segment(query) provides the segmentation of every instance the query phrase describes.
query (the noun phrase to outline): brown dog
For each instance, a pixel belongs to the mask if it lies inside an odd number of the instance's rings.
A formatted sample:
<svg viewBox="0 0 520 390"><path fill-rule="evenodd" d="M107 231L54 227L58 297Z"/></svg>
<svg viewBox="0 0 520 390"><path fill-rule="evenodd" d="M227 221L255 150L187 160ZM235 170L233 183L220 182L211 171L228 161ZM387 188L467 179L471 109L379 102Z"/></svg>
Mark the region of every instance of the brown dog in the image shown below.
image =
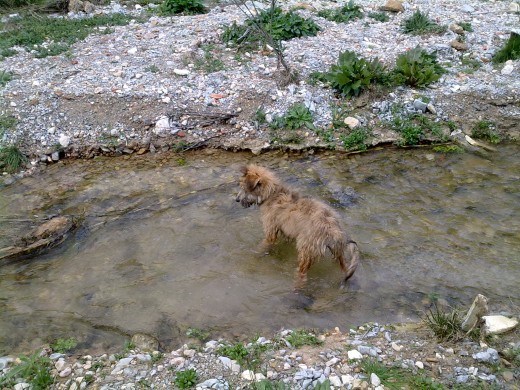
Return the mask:
<svg viewBox="0 0 520 390"><path fill-rule="evenodd" d="M247 208L254 204L259 204L265 236L261 246L268 251L280 235L295 240L298 253L298 262L296 288L302 288L307 278L307 272L313 263L325 255L328 249L345 274L342 285L353 275L359 263L360 255L357 245L340 226L339 219L335 212L328 206L317 200L301 196L296 192L287 187L271 170L255 165L249 165L241 169L243 174L240 180L241 189L235 200ZM350 258L350 264L347 268L345 251Z"/></svg>

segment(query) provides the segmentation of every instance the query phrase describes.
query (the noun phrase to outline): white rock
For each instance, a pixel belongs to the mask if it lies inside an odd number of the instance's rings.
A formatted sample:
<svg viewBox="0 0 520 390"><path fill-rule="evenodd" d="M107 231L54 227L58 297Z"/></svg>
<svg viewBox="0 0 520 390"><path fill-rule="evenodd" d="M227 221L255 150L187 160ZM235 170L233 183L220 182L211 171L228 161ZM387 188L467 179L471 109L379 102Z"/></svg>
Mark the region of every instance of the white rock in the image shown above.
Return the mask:
<svg viewBox="0 0 520 390"><path fill-rule="evenodd" d="M501 73L503 75L510 75L514 70L514 66L511 60L507 60L509 61L506 61L505 66L502 68Z"/></svg>
<svg viewBox="0 0 520 390"><path fill-rule="evenodd" d="M337 358L334 358L330 359L330 360L326 362L326 366L328 367L333 366L339 362L339 359Z"/></svg>
<svg viewBox="0 0 520 390"><path fill-rule="evenodd" d="M170 364L174 366L178 366L182 365L185 361L185 358L183 357L175 357L170 360Z"/></svg>
<svg viewBox="0 0 520 390"><path fill-rule="evenodd" d="M137 47L133 47L127 51L127 53L132 55L137 53Z"/></svg>
<svg viewBox="0 0 520 390"><path fill-rule="evenodd" d="M381 380L380 379L375 373L371 373L370 377L371 383L374 386L379 386L381 384Z"/></svg>
<svg viewBox="0 0 520 390"><path fill-rule="evenodd" d="M190 72L189 69L181 69L175 68L173 72L177 75L184 76L186 76L191 73Z"/></svg>
<svg viewBox="0 0 520 390"><path fill-rule="evenodd" d="M55 127L51 127L47 130L49 134L54 134L56 130L56 129Z"/></svg>
<svg viewBox="0 0 520 390"><path fill-rule="evenodd" d="M242 379L250 381L254 381L255 379L255 375L253 371L249 370L245 370L241 375Z"/></svg>
<svg viewBox="0 0 520 390"><path fill-rule="evenodd" d="M424 363L420 361L416 361L415 364L415 366L419 368L420 369L424 369Z"/></svg>
<svg viewBox="0 0 520 390"><path fill-rule="evenodd" d="M483 316L484 324L483 330L485 335L495 334L499 334L507 332L515 328L519 324L518 320L499 315L494 316Z"/></svg>
<svg viewBox="0 0 520 390"><path fill-rule="evenodd" d="M396 342L392 342L391 345L392 349L393 349L398 352L402 350L403 348L403 346L402 345L398 345Z"/></svg>
<svg viewBox="0 0 520 390"><path fill-rule="evenodd" d="M192 349L187 349L183 351L184 356L191 358L195 356L196 351Z"/></svg>
<svg viewBox="0 0 520 390"><path fill-rule="evenodd" d="M28 389L32 386L28 383L18 383L14 385L14 390L21 390Z"/></svg>
<svg viewBox="0 0 520 390"><path fill-rule="evenodd" d="M70 142L70 137L63 134L62 133L59 137L59 140L58 140L61 146L65 148L69 146Z"/></svg>
<svg viewBox="0 0 520 390"><path fill-rule="evenodd" d="M255 376L255 381L259 382L260 381L264 380L267 378L261 373L256 373Z"/></svg>
<svg viewBox="0 0 520 390"><path fill-rule="evenodd" d="M285 362L284 365L284 370L288 370L292 367L291 366L289 363Z"/></svg>
<svg viewBox="0 0 520 390"><path fill-rule="evenodd" d="M115 375L120 373L123 369L127 367L133 359L133 357L128 357L126 358L120 359L113 370L112 369L111 375Z"/></svg>
<svg viewBox="0 0 520 390"><path fill-rule="evenodd" d="M65 368L66 364L65 360L62 358L61 358L57 360L55 364L55 367L58 372L60 372Z"/></svg>
<svg viewBox="0 0 520 390"><path fill-rule="evenodd" d="M515 13L520 12L520 3L514 1L510 3L509 8L509 12Z"/></svg>
<svg viewBox="0 0 520 390"><path fill-rule="evenodd" d="M483 294L478 294L474 300L463 321L461 325L461 329L466 332L474 328L479 321L481 317L486 315L488 311L487 299ZM471 144L470 137L466 136L466 140Z"/></svg>
<svg viewBox="0 0 520 390"><path fill-rule="evenodd" d="M353 360L362 359L363 357L361 353L359 351L355 350L350 350L347 352L348 358L348 359Z"/></svg>
<svg viewBox="0 0 520 390"><path fill-rule="evenodd" d="M70 375L72 371L72 368L70 366L66 366L59 374L59 376L62 378L66 377Z"/></svg>
<svg viewBox="0 0 520 390"><path fill-rule="evenodd" d="M155 123L154 133L158 135L170 130L170 122L168 117L164 116L163 116Z"/></svg>
<svg viewBox="0 0 520 390"><path fill-rule="evenodd" d="M347 385L353 383L355 379L352 375L348 374L347 375L343 375L341 376L341 380L343 384L343 385Z"/></svg>
<svg viewBox="0 0 520 390"><path fill-rule="evenodd" d="M352 117L348 117L344 119L344 123L351 129L352 129L358 126L359 124L359 120L356 118Z"/></svg>

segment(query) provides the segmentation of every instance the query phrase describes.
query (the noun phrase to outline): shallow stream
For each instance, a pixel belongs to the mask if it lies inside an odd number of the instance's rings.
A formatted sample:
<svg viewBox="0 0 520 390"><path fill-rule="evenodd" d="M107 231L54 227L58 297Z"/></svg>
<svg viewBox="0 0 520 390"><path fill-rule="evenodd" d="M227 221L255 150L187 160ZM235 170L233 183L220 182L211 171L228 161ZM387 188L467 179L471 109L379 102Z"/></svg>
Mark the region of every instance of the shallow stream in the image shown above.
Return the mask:
<svg viewBox="0 0 520 390"><path fill-rule="evenodd" d="M180 155L133 156L129 158L98 158L88 161L70 161L51 166L44 172L0 188L0 247L8 245L14 238L27 233L42 216L70 214L84 217L80 226L64 244L37 258L4 264L0 268L0 355L17 350L26 350L53 339L75 337L85 349L119 349L132 333L145 332L158 338L164 348L177 347L189 327L211 330L212 337L248 335L286 328L347 328L369 321L388 322L416 320L435 298L456 305L468 306L477 292L489 296L492 310L506 310L520 306L520 150L518 145L507 145L488 155L467 153L444 155L426 149L377 151L351 157L336 154L290 155L275 152L253 157L249 154L203 151ZM322 261L311 269L304 294L297 295L292 291L297 252L290 243L280 243L271 255L261 256L255 252L263 234L257 208L244 209L234 202L240 166L252 161L273 168L285 181L307 194L321 198L334 206L362 250L362 264L345 290L338 289L342 273L332 261Z"/></svg>

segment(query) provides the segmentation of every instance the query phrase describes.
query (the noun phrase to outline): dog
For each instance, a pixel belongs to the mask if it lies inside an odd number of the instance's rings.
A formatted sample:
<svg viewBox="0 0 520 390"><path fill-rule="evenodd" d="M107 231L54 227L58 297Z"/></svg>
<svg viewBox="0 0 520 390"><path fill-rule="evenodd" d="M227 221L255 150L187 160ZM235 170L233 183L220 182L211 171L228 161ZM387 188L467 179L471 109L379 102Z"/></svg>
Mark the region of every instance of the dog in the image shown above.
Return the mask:
<svg viewBox="0 0 520 390"><path fill-rule="evenodd" d="M341 227L338 216L331 207L313 198L304 197L284 184L271 170L255 165L249 165L241 168L240 190L235 200L246 208L256 204L260 209L265 237L261 245L262 250L268 251L276 241L281 236L295 241L298 254L298 263L295 288L300 289L305 285L309 268L329 251L344 273L341 289L354 273L360 261L360 252L357 245ZM351 259L347 267L347 257Z"/></svg>

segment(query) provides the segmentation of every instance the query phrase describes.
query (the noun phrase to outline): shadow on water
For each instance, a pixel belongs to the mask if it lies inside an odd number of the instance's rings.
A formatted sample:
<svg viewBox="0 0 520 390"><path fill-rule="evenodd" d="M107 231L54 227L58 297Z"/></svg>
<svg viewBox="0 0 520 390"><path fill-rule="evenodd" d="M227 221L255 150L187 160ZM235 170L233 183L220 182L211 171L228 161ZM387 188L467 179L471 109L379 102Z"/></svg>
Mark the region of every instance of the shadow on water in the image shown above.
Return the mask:
<svg viewBox="0 0 520 390"><path fill-rule="evenodd" d="M248 154L217 152L213 154L202 152L183 155L188 165L176 166L178 156L170 155L68 162L62 166L50 166L45 174L25 178L0 190L0 234L2 245L36 224L36 216L73 214L85 216L83 224L63 245L35 259L9 263L0 267L0 354L17 350L26 350L61 337L76 337L84 348L120 349L126 339L137 332L155 335L165 349L177 347L188 326L211 330L213 337L267 332L281 328L330 328L337 326L343 329L368 321L391 322L416 319L437 296L454 305L468 305L477 292L490 296L493 308L520 306L518 279L520 275L520 164L517 145L505 145L497 153L486 156L469 154L442 155L426 150L383 151L353 156L326 154L293 157L276 153L252 157ZM240 166L251 161L274 168L283 179L307 194L321 198L335 207L362 251L362 264L344 290L338 289L342 275L334 262L321 261L312 268L306 288L298 293L292 291L296 252L292 243L280 242L269 256L256 252L263 233L257 208L244 209L234 202ZM33 221L26 225L14 222L19 219Z"/></svg>

